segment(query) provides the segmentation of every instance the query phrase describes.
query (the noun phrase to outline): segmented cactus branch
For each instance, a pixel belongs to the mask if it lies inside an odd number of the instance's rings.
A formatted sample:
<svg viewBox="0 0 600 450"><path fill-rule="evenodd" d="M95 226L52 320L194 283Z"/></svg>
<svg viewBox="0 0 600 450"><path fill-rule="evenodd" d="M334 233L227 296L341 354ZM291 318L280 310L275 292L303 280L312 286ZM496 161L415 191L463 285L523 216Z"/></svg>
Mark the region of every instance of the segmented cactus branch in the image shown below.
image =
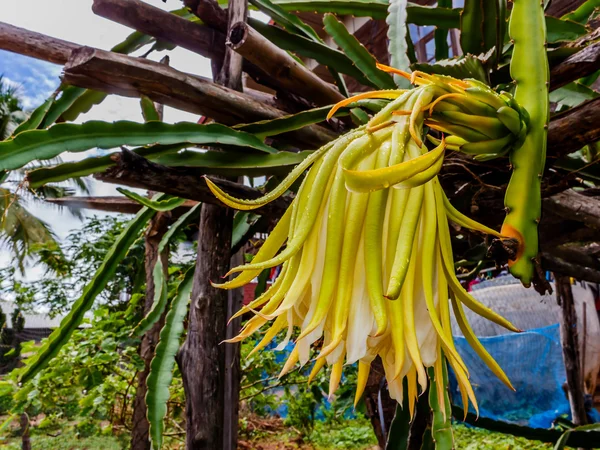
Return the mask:
<svg viewBox="0 0 600 450"><path fill-rule="evenodd" d="M517 239L520 243L516 259L509 261L510 272L522 281L525 286L529 286L534 275L534 259L538 252L538 225L541 214L541 180L544 168L546 153L546 141L549 116L549 99L548 95L549 69L546 51L546 28L543 5L539 0L514 0L509 27L509 34L514 45L510 68L510 72L515 84L515 100L529 113L528 130L522 146L511 153L510 158L513 172L505 196L505 203L507 214L502 229L502 234Z"/></svg>

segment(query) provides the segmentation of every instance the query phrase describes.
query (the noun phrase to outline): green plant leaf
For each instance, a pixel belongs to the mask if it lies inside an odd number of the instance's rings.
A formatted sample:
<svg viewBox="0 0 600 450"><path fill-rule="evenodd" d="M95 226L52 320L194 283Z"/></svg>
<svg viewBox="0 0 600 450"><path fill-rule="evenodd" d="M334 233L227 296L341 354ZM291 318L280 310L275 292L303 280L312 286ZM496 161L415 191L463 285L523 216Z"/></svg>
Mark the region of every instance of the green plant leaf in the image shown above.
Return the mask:
<svg viewBox="0 0 600 450"><path fill-rule="evenodd" d="M600 94L594 90L584 85L577 82L572 82L564 86L551 92L550 95L550 102L559 103L570 107L574 107L584 102L598 97Z"/></svg>
<svg viewBox="0 0 600 450"><path fill-rule="evenodd" d="M305 37L317 43L325 45L325 43L313 28L305 23L297 16L286 11L279 6L274 4L269 0L251 0L251 3L261 11L269 16L274 22L287 30L291 34ZM327 67L332 76L336 85L344 96L348 98L349 94L344 79L336 70L329 66ZM282 48L281 44L281 40L277 40L276 45ZM291 51L298 51L291 49L287 49ZM262 25L262 22L258 22Z"/></svg>
<svg viewBox="0 0 600 450"><path fill-rule="evenodd" d="M300 34L314 41L323 43L323 41L313 28L306 24L297 16L286 11L280 6L275 4L268 0L250 0L250 3L256 7L260 11L268 15L271 19L291 33Z"/></svg>
<svg viewBox="0 0 600 450"><path fill-rule="evenodd" d="M388 52L390 56L390 65L395 68L406 71L410 71L410 61L408 55L407 39L410 39L407 28L407 0L390 0L386 22L388 26ZM400 75L394 74L393 78L397 86L407 90L410 86L410 81Z"/></svg>
<svg viewBox="0 0 600 450"><path fill-rule="evenodd" d="M48 99L32 112L28 119L17 127L13 133L13 137L22 132L38 128L52 105L54 101L56 93L55 93L48 98Z"/></svg>
<svg viewBox="0 0 600 450"><path fill-rule="evenodd" d="M83 124L58 124L46 130L31 130L20 134L14 138L0 143L0 170L14 169L19 168L34 160L43 160L53 158L65 151L79 152L94 148L112 148L124 145L146 145L156 143L164 145L181 143L204 144L219 144L245 147L269 153L276 152L253 135L218 124L203 125L194 123L182 122L175 124L169 124L158 122L140 123L125 121L111 123L98 121L90 121Z"/></svg>
<svg viewBox="0 0 600 450"><path fill-rule="evenodd" d="M61 114L59 119L62 121L74 121L82 114L89 112L93 107L101 103L109 95L103 92L91 90L86 90Z"/></svg>
<svg viewBox="0 0 600 450"><path fill-rule="evenodd" d="M159 201L154 201L146 197L140 195L136 193L120 187L116 190L129 198L144 206L154 210L163 212L171 210L180 206L185 203L186 199L181 198L177 197L172 197Z"/></svg>
<svg viewBox="0 0 600 450"><path fill-rule="evenodd" d="M350 15L358 17L371 17L375 19L385 20L387 16L388 5L388 1L378 0L276 0L273 2L287 11L292 11L326 13L334 13L338 15ZM423 6L410 3L407 9L408 18L407 16L408 23L425 26L428 25L438 26L446 29L459 27L460 15L460 8L455 9Z"/></svg>
<svg viewBox="0 0 600 450"><path fill-rule="evenodd" d="M566 20L570 20L578 23L585 24L587 23L589 19L597 8L600 8L600 0L588 0L581 5L574 11L563 16L561 19Z"/></svg>
<svg viewBox="0 0 600 450"><path fill-rule="evenodd" d="M149 311L132 332L132 336L141 336L151 328L161 317L167 305L168 299L168 289L167 280L164 274L164 268L160 256L153 267L153 277L155 289L153 303ZM158 247L157 252L160 255L167 247L174 234L189 220L196 211L200 208L201 204L197 204L179 218L169 229L164 235L161 240Z"/></svg>
<svg viewBox="0 0 600 450"><path fill-rule="evenodd" d="M448 34L448 30L437 26L434 32L435 50L435 58L437 61L449 58ZM452 8L452 0L438 0L438 7L448 8Z"/></svg>
<svg viewBox="0 0 600 450"><path fill-rule="evenodd" d="M81 96L86 92L86 89L73 86L61 85L59 88L60 93L50 107L38 128L47 128L56 122L62 114L70 108L77 100Z"/></svg>
<svg viewBox="0 0 600 450"><path fill-rule="evenodd" d="M202 168L204 174L234 176L259 176L286 173L310 155L314 151L304 151L296 153L288 152L280 152L273 154L237 154L233 158L231 153L227 153L211 151L204 152L190 151L185 151L180 153L161 156L154 160L158 163L170 166L181 166Z"/></svg>
<svg viewBox="0 0 600 450"><path fill-rule="evenodd" d="M397 404L395 414L389 428L385 450L407 450L410 431L410 427L411 417L409 412L407 379L404 377L403 384L403 400L402 405Z"/></svg>
<svg viewBox="0 0 600 450"><path fill-rule="evenodd" d="M26 178L31 188L36 189L48 183L64 181L76 177L82 177L103 171L115 164L111 157L121 152L115 152L104 156L87 158L80 161L64 163L49 167L43 167L27 172ZM184 144L177 144L175 145L157 145L149 147L140 147L131 151L148 159L153 160L163 154L174 153L188 146Z"/></svg>
<svg viewBox="0 0 600 450"><path fill-rule="evenodd" d="M0 425L0 433L4 433L12 422L17 420L19 416L18 414L10 414Z"/></svg>
<svg viewBox="0 0 600 450"><path fill-rule="evenodd" d="M488 84L486 72L482 62L476 57L471 55L467 55L462 57L438 61L432 64L412 64L410 69L421 71L426 73L435 74L446 75L461 79L469 78L473 78Z"/></svg>
<svg viewBox="0 0 600 450"><path fill-rule="evenodd" d="M432 413L432 420L431 435L436 444L435 447L439 450L450 450L454 448L454 440L452 430L451 413L450 404L448 396L448 386L447 371L445 359L443 359L443 367L442 372L443 378L438 380L435 376L435 372L433 368L428 368L428 374L431 381L429 389L429 403ZM441 384L444 394L444 398L439 399L437 388L437 384ZM441 404L443 401L445 413L443 413Z"/></svg>
<svg viewBox="0 0 600 450"><path fill-rule="evenodd" d="M327 115L331 109L331 106L325 106L299 112L299 113L289 115L274 119L260 121L247 124L242 124L232 127L235 129L250 133L262 138L269 136L275 136L283 133L300 129L306 126L326 121ZM336 113L336 117L348 116L348 108L341 108L339 116Z"/></svg>
<svg viewBox="0 0 600 450"><path fill-rule="evenodd" d="M56 355L69 339L72 334L81 323L86 312L91 308L96 297L100 294L114 274L118 265L126 255L129 249L137 239L141 230L156 212L148 208L142 208L134 218L128 224L115 241L92 279L85 287L81 296L74 304L68 315L63 318L59 327L53 331L41 347L31 358L26 361L26 366L20 371L20 382L24 384L40 372ZM159 194L153 199L158 200L165 194Z"/></svg>
<svg viewBox="0 0 600 450"><path fill-rule="evenodd" d="M374 86L354 64L352 60L343 53L324 44L299 35L292 34L279 28L271 26L250 17L248 21L251 26L268 39L282 49L293 52L305 57L311 58L324 65L332 68L339 72L346 74L355 78L361 83L367 85Z"/></svg>
<svg viewBox="0 0 600 450"><path fill-rule="evenodd" d="M158 449L162 448L164 425L163 421L167 411L167 403L170 396L169 389L173 376L172 372L175 364L175 357L180 345L180 340L184 330L183 322L187 313L193 282L194 269L192 268L186 274L183 281L179 285L177 293L171 304L165 320L165 324L160 333L160 338L155 350L155 355L150 364L150 372L147 379L148 390L146 395L147 415L150 426L150 434L153 448Z"/></svg>
<svg viewBox="0 0 600 450"><path fill-rule="evenodd" d="M460 42L462 50L466 54L470 53L476 55L485 52L484 43L484 8L480 0L465 0L463 9L460 15Z"/></svg>
<svg viewBox="0 0 600 450"><path fill-rule="evenodd" d="M546 21L547 39L547 43L555 43L575 40L584 35L587 34L587 30L584 25L568 20L564 20L549 16L544 17Z"/></svg>
<svg viewBox="0 0 600 450"><path fill-rule="evenodd" d="M336 43L368 79L380 89L394 89L396 86L391 76L376 67L376 60L368 51L353 35L349 33L344 24L331 14L326 14L323 19L325 30L332 37Z"/></svg>
<svg viewBox="0 0 600 450"><path fill-rule="evenodd" d="M161 120L158 112L154 103L151 99L144 95L142 95L140 100L140 104L143 118L144 118L145 122L154 121L159 121Z"/></svg>

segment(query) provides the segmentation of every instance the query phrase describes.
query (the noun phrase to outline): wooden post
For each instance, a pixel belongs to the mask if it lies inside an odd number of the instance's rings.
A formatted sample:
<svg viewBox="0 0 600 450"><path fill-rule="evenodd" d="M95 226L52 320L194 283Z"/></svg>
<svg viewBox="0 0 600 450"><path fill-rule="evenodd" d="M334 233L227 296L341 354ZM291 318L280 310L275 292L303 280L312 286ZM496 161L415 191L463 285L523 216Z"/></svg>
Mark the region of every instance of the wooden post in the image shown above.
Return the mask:
<svg viewBox="0 0 600 450"><path fill-rule="evenodd" d="M578 343L577 320L576 312L569 277L563 275L555 274L556 280L557 301L562 310L561 333L562 346L566 372L568 394L573 422L576 426L583 425L587 423L584 405L584 397L581 382L581 371L579 350Z"/></svg>
<svg viewBox="0 0 600 450"><path fill-rule="evenodd" d="M30 429L29 431L30 424L28 415L26 413L22 413L20 418L20 422L22 433L21 439L22 441L22 450L32 450L31 442L30 437Z"/></svg>
<svg viewBox="0 0 600 450"><path fill-rule="evenodd" d="M223 400L224 404L223 431L223 450L237 450L237 445L239 414L239 396L241 377L240 352L240 343L225 344L225 383ZM224 60L215 81L224 86L239 91L243 91L243 81L242 76L243 58L227 46ZM247 0L229 0L228 11L228 34L227 41L231 40L230 35L233 25L240 22L245 23L248 15ZM228 290L227 307L227 319L242 307L243 299L243 289ZM239 316L228 325L225 323L227 339L233 338L238 333L241 326L241 320ZM244 261L242 248L231 259L232 266L242 265ZM243 185L243 176L236 180Z"/></svg>
<svg viewBox="0 0 600 450"><path fill-rule="evenodd" d="M232 224L232 211L228 208L203 203L200 217L197 258L192 292L187 334L186 339L177 356L177 360L182 376L186 399L186 449L191 450L221 450L223 443L224 391L225 356L222 341L226 339L225 328L227 317L227 291L213 288L209 280L217 280L229 270Z"/></svg>

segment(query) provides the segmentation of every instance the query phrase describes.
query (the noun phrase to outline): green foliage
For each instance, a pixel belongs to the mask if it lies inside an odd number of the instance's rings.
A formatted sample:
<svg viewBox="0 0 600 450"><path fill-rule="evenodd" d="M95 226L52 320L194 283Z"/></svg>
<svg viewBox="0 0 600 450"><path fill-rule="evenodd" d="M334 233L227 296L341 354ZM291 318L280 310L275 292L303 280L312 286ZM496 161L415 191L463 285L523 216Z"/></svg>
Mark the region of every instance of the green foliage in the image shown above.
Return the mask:
<svg viewBox="0 0 600 450"><path fill-rule="evenodd" d="M365 417L361 416L355 419L350 419L337 423L317 422L311 435L308 440L312 444L317 448L325 450L329 449L333 450L342 449L354 450L360 448L372 448L377 442L370 422Z"/></svg>
<svg viewBox="0 0 600 450"><path fill-rule="evenodd" d="M390 65L395 68L406 71L409 71L410 61L408 55L408 49L407 40L411 39L408 33L407 14L407 6L408 2L405 0L390 0L389 11L386 21L388 25L388 52L390 56ZM397 86L406 89L410 87L410 81L396 74L393 77Z"/></svg>
<svg viewBox="0 0 600 450"><path fill-rule="evenodd" d="M269 153L276 151L254 136L219 124L211 124L205 125L183 122L175 124L168 124L160 122L150 122L142 124L128 121L121 121L112 123L97 121L89 121L82 124L62 123L43 130L32 130L20 134L14 138L0 143L0 170L10 170L19 168L35 160L44 160L53 158L65 151L79 152L95 148L115 148L123 145L176 144L181 143L204 144L220 144L244 147Z"/></svg>
<svg viewBox="0 0 600 450"><path fill-rule="evenodd" d="M14 267L8 267L0 270L0 293L12 299L27 312L42 307L46 309L53 315L67 311L103 261L116 239L126 226L127 221L121 217L106 217L101 219L93 217L86 219L81 228L75 230L68 235L61 248L38 248L37 253L43 263L53 269L53 277L50 272L39 280L25 281L19 277ZM138 241L131 247L129 252L117 267L115 275L98 297L98 303L116 307L122 303L120 297L123 293L131 295L136 276L144 257L143 242Z"/></svg>
<svg viewBox="0 0 600 450"><path fill-rule="evenodd" d="M95 450L122 450L123 446L114 437L106 436L95 436L87 438L79 438L75 431L70 429L61 430L59 435L50 435L42 432L38 434L36 433L31 436L32 447L36 450L72 450L76 449ZM22 446L20 437L15 437L5 441L2 448L5 450L20 450Z"/></svg>
<svg viewBox="0 0 600 450"><path fill-rule="evenodd" d="M59 327L55 329L39 350L30 358L26 361L26 365L20 372L19 378L23 382L30 380L42 369L47 366L50 360L56 355L69 339L74 330L81 324L85 314L92 306L96 298L104 289L116 272L118 265L126 255L129 249L138 238L140 232L154 214L153 210L143 207L134 218L130 221L111 247L95 274L85 286L81 295L73 305L68 315L63 318ZM163 194L159 194L155 199L159 199Z"/></svg>
<svg viewBox="0 0 600 450"><path fill-rule="evenodd" d="M523 450L545 450L552 449L552 445L538 441L530 440L505 434L497 433L478 428L468 427L464 425L454 425L453 428L456 444L456 448L462 450L496 450L500 449Z"/></svg>
<svg viewBox="0 0 600 450"><path fill-rule="evenodd" d="M153 445L158 449L162 448L164 426L163 422L168 410L168 401L170 397L169 388L173 378L173 369L175 365L175 359L184 329L183 323L187 313L193 281L194 270L190 268L178 288L177 293L172 301L165 319L165 324L160 333L160 338L155 350L155 355L151 362L150 371L147 380L148 391L146 395L146 401L148 409L148 418L150 425L150 434Z"/></svg>
<svg viewBox="0 0 600 450"><path fill-rule="evenodd" d="M325 30L334 40L336 43L353 62L369 81L371 86L377 87L379 89L392 89L396 87L394 82L391 76L377 68L375 59L362 44L358 41L354 35L350 34L342 22L340 22L333 14L326 14L323 19Z"/></svg>

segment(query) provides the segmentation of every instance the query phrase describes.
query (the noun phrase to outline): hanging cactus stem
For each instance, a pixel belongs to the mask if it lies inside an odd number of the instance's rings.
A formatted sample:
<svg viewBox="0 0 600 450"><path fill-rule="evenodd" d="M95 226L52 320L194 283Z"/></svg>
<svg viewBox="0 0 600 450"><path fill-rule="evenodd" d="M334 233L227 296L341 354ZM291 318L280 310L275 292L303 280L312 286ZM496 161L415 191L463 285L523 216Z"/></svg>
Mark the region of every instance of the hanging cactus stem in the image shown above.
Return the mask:
<svg viewBox="0 0 600 450"><path fill-rule="evenodd" d="M541 176L544 169L546 148L547 128L549 117L549 96L548 92L549 70L546 49L546 27L543 6L539 0L514 0L509 26L509 34L514 44L510 68L510 72L516 86L514 100L528 112L527 132L522 146L510 152L510 159L513 170L512 176L506 191L505 204L508 210L502 229L502 234L515 239L519 242L519 249L515 259L509 261L510 272L526 286L530 285L534 276L534 259L538 252L538 224L541 214Z"/></svg>

